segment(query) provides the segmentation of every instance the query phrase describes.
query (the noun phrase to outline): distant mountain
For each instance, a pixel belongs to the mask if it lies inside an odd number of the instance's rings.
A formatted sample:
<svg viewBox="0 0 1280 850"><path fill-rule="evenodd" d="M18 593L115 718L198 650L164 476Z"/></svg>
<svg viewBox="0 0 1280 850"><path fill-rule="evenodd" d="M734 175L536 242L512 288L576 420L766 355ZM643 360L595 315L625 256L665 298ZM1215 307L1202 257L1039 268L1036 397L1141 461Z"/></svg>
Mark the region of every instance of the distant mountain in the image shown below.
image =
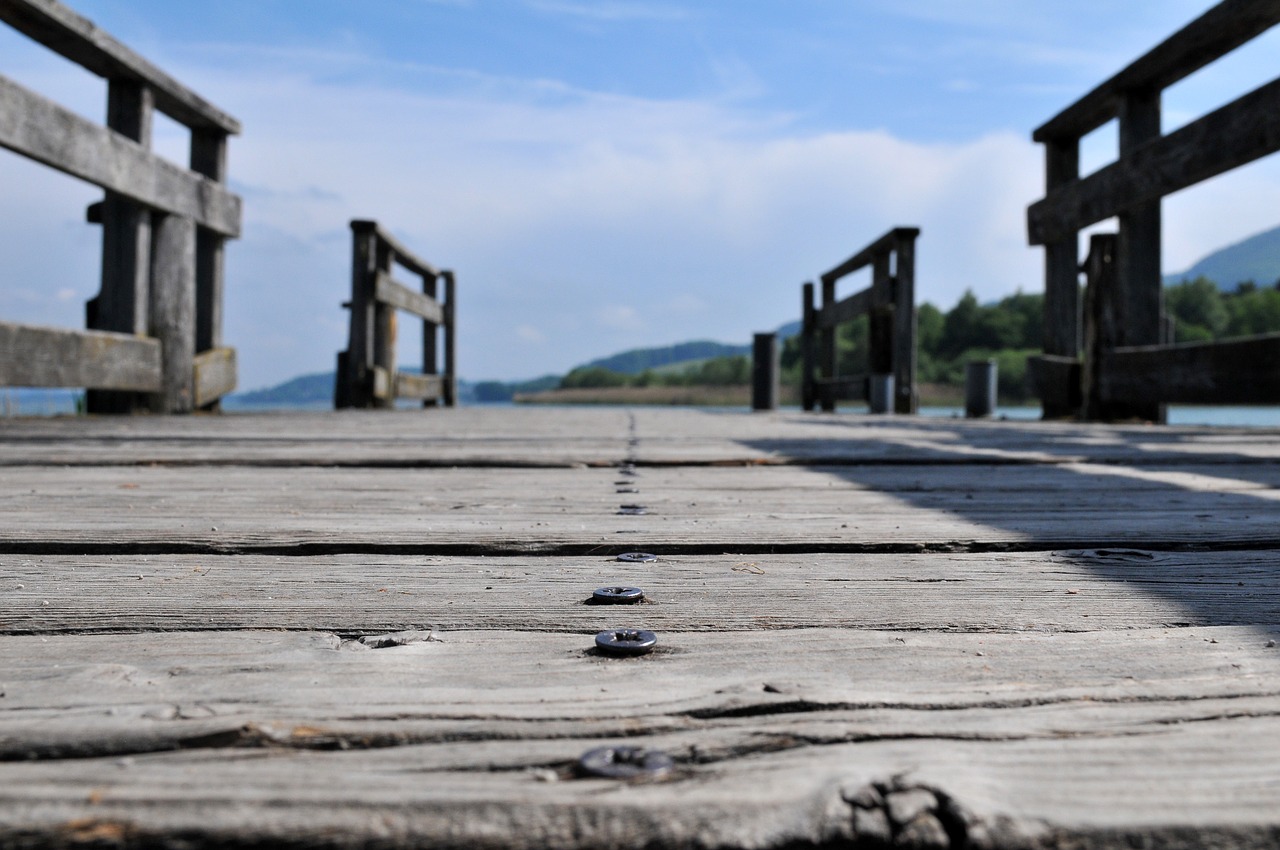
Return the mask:
<svg viewBox="0 0 1280 850"><path fill-rule="evenodd" d="M235 404L254 406L264 405L277 405L290 406L323 403L333 404L335 372L309 374L299 376L273 387L233 394L228 400Z"/></svg>
<svg viewBox="0 0 1280 850"><path fill-rule="evenodd" d="M1280 281L1280 227L1276 227L1214 252L1203 258L1183 272L1164 276L1164 285L1171 285L1203 276L1215 282L1220 290L1234 291L1239 283L1250 280L1262 287L1270 287Z"/></svg>
<svg viewBox="0 0 1280 850"><path fill-rule="evenodd" d="M591 361L577 368L588 368L597 367L624 374L638 374L646 370L694 360L703 360L714 357L741 355L750 352L750 345L736 345L700 340L668 346L628 350L611 356Z"/></svg>

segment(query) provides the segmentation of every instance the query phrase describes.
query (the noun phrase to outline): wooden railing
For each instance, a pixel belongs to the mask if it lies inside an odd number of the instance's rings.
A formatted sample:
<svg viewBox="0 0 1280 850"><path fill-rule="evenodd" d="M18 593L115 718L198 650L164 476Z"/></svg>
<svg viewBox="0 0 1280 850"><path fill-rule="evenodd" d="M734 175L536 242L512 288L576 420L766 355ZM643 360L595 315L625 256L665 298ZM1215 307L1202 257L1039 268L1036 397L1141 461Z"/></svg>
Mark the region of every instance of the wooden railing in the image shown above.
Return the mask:
<svg viewBox="0 0 1280 850"><path fill-rule="evenodd" d="M426 407L441 404L452 407L456 401L455 346L455 276L451 270L439 270L416 256L374 221L352 220L353 242L352 298L345 306L351 310L348 350L339 353L335 391L335 408L391 408L397 398L421 399ZM423 319L423 367L421 375L396 371L396 309ZM421 279L420 291L396 280L391 273L396 263ZM438 330L443 331L443 374L438 367ZM437 299L439 282L443 283L443 301Z"/></svg>
<svg viewBox="0 0 1280 850"><path fill-rule="evenodd" d="M236 385L235 350L222 347L223 242L241 233L241 200L225 188L227 138L241 130L238 122L55 0L0 0L0 21L107 80L108 94L106 127L98 125L0 75L0 146L107 190L104 201L89 208L88 218L104 228L101 291L87 306L87 332L0 323L0 386L87 387L89 412L129 412L146 409L173 414L213 406ZM190 170L176 166L150 152L153 111L158 110L191 129Z"/></svg>
<svg viewBox="0 0 1280 850"><path fill-rule="evenodd" d="M1047 418L1082 415L1098 419L1140 418L1162 422L1165 402L1234 403L1280 400L1280 369L1273 367L1261 384L1249 385L1240 379L1246 360L1263 355L1272 364L1280 363L1280 338L1172 346L1162 311L1161 198L1280 150L1280 78L1166 135L1161 130L1161 91L1280 23L1280 0L1225 0L1037 129L1032 137L1046 148L1046 196L1028 209L1029 241L1045 247L1045 296L1044 357L1032 358L1031 371ZM1111 242L1094 242L1091 279L1093 308L1085 313L1088 364L1082 364L1081 309L1079 291L1078 233L1084 228L1114 216L1119 218L1119 232ZM1079 177L1080 138L1113 119L1119 122L1119 160L1087 177Z"/></svg>
<svg viewBox="0 0 1280 850"><path fill-rule="evenodd" d="M897 227L822 276L822 306L814 306L814 283L803 284L801 347L803 364L801 393L804 410L813 410L819 403L824 411L834 411L837 399L866 399L876 412L916 413L919 404L916 383L916 314L914 297L915 241L920 232L918 228ZM837 334L838 326L866 314L869 320L869 361L866 375L839 376ZM836 283L842 278L870 265L872 269L872 286L837 302ZM877 390L891 386L893 390L882 400Z"/></svg>

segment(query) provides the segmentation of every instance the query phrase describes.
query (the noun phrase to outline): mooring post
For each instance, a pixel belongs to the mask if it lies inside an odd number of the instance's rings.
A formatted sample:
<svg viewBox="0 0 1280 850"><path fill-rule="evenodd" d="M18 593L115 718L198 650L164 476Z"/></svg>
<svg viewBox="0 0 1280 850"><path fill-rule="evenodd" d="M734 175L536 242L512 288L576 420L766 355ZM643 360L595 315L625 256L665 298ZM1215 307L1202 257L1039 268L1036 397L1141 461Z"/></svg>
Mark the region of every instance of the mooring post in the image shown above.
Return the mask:
<svg viewBox="0 0 1280 850"><path fill-rule="evenodd" d="M965 375L965 415L969 418L982 418L992 416L995 412L997 399L998 374L996 361L992 359L970 361L966 364Z"/></svg>
<svg viewBox="0 0 1280 850"><path fill-rule="evenodd" d="M779 386L777 333L755 333L753 341L753 380L752 409L756 411L771 411L778 409Z"/></svg>

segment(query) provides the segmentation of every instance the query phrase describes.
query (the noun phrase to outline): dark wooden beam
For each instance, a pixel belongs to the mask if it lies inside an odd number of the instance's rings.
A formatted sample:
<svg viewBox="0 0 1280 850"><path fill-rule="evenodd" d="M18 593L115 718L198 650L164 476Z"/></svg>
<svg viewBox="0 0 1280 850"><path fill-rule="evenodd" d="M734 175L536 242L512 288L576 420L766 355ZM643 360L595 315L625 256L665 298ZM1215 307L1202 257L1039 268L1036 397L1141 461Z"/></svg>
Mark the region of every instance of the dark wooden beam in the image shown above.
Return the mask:
<svg viewBox="0 0 1280 850"><path fill-rule="evenodd" d="M1139 403L1230 404L1280 404L1280 332L1235 340L1116 348L1102 352L1098 391L1101 398Z"/></svg>
<svg viewBox="0 0 1280 850"><path fill-rule="evenodd" d="M1087 226L1132 209L1280 150L1280 79L1277 79L1188 125L1133 150L1129 156L1077 182L1057 188L1028 209L1028 232L1031 245L1055 242Z"/></svg>
<svg viewBox="0 0 1280 850"><path fill-rule="evenodd" d="M1280 21L1280 0L1228 0L1220 3L1104 82L1033 132L1033 139L1038 142L1080 138L1119 115L1126 93L1138 91L1159 92L1269 29Z"/></svg>

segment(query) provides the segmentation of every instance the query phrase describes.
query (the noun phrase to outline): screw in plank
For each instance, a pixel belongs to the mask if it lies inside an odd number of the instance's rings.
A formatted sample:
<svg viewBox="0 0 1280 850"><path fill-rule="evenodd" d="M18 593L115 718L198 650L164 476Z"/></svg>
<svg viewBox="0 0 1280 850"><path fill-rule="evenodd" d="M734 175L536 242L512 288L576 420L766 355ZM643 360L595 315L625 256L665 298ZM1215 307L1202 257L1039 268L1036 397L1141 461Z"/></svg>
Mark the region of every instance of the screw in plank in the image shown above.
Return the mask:
<svg viewBox="0 0 1280 850"><path fill-rule="evenodd" d="M622 628L603 631L598 633L595 638L595 646L603 653L620 656L636 656L645 654L651 651L656 644L657 638L653 632L639 629Z"/></svg>
<svg viewBox="0 0 1280 850"><path fill-rule="evenodd" d="M640 602L644 600L644 592L641 588L619 586L597 588L593 593L592 600L598 604L631 604Z"/></svg>
<svg viewBox="0 0 1280 850"><path fill-rule="evenodd" d="M632 746L597 747L583 754L578 761L579 775L612 779L657 778L670 772L673 767L672 759L663 751Z"/></svg>
<svg viewBox="0 0 1280 850"><path fill-rule="evenodd" d="M658 559L656 555L644 552L625 552L616 556L616 560L623 562L635 563L656 562Z"/></svg>
<svg viewBox="0 0 1280 850"><path fill-rule="evenodd" d="M646 506L637 504L622 504L617 512L618 515L647 515L647 510Z"/></svg>

